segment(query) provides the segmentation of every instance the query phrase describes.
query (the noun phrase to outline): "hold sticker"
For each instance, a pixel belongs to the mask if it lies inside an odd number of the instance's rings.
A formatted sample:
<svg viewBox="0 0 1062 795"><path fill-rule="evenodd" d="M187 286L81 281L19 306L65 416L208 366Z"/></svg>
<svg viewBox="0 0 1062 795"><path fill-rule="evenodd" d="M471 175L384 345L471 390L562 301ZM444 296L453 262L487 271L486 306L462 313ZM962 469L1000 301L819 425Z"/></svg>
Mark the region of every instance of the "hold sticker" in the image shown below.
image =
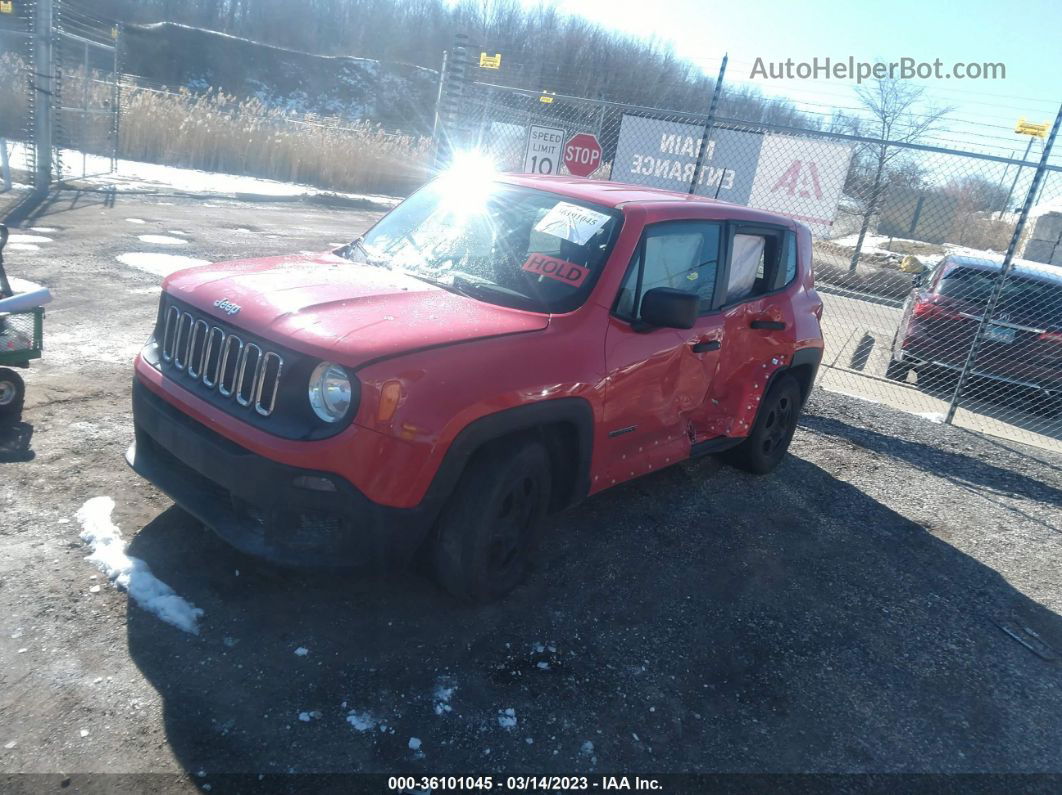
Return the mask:
<svg viewBox="0 0 1062 795"><path fill-rule="evenodd" d="M534 227L536 231L552 235L569 241L578 245L585 245L610 219L609 215L577 205L561 201L546 213Z"/></svg>
<svg viewBox="0 0 1062 795"><path fill-rule="evenodd" d="M585 280L590 271L586 268L565 260L541 254L531 254L521 267L524 271L558 281L573 287L579 287Z"/></svg>

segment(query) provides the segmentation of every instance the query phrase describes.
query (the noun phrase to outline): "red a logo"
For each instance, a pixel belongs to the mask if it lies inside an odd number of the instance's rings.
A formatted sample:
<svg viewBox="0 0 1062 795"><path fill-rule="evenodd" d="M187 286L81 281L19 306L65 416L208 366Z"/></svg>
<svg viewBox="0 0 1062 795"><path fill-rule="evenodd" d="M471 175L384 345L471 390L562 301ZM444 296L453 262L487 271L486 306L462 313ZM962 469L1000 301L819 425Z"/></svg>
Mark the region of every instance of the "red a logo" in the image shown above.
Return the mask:
<svg viewBox="0 0 1062 795"><path fill-rule="evenodd" d="M803 162L795 159L778 180L772 188L772 192L777 192L781 187L790 197L797 196L804 198L810 198L821 199L823 195L818 174L817 165L814 161L806 161L807 170L803 169Z"/></svg>

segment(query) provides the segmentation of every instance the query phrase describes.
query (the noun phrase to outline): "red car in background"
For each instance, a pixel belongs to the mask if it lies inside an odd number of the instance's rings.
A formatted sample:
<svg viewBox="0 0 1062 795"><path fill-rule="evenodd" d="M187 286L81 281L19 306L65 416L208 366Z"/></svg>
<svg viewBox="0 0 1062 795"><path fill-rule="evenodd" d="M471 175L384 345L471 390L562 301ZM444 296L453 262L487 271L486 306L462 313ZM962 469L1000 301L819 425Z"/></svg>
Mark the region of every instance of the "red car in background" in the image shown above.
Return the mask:
<svg viewBox="0 0 1062 795"><path fill-rule="evenodd" d="M929 273L919 276L905 304L887 372L889 379L905 380L913 369L920 385L952 386L965 363L992 292L1000 278L1002 263L982 258L949 254ZM1015 263L985 330L972 374L981 383L994 387L996 394L1016 390L1031 391L1047 399L1054 408L1062 398L1062 267L1022 261Z"/></svg>
<svg viewBox="0 0 1062 795"><path fill-rule="evenodd" d="M286 564L376 566L402 564L422 552L443 586L458 597L486 601L509 591L523 576L534 535L546 515L614 485L702 454L727 452L731 461L754 472L768 472L782 460L822 357L821 302L813 287L810 231L803 225L778 215L667 191L573 178L508 176L486 179L453 174L433 182L396 207L363 236L334 252L223 263L175 273L165 281L154 335L136 359L133 398L136 440L127 457L134 469L237 548Z"/></svg>

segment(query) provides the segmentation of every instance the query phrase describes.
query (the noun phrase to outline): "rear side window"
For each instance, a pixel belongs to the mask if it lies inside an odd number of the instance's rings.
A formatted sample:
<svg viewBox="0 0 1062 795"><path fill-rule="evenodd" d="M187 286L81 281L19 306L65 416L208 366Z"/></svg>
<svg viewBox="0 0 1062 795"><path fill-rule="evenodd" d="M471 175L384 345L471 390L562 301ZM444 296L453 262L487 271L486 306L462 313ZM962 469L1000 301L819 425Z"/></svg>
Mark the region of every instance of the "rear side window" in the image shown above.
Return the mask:
<svg viewBox="0 0 1062 795"><path fill-rule="evenodd" d="M731 237L729 271L725 304L732 304L767 293L781 286L777 279L782 262L783 234L781 230L757 227L753 229L741 228ZM795 276L795 258L793 266Z"/></svg>
<svg viewBox="0 0 1062 795"><path fill-rule="evenodd" d="M642 241L635 254L617 299L615 313L626 320L638 320L641 298L649 290L659 287L667 287L695 293L699 296L702 313L712 308L721 250L722 226L717 222L679 221L655 224L647 228Z"/></svg>
<svg viewBox="0 0 1062 795"><path fill-rule="evenodd" d="M783 285L789 285L796 278L797 270L797 239L795 233L791 232L786 232L785 251L785 269Z"/></svg>

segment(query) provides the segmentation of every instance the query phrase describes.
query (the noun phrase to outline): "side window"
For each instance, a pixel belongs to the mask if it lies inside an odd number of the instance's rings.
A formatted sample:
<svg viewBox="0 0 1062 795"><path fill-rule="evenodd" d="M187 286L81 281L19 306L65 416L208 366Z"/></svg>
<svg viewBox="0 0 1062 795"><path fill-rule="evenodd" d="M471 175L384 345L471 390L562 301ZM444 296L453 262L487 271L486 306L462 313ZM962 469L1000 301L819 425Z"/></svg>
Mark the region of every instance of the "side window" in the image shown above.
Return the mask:
<svg viewBox="0 0 1062 795"><path fill-rule="evenodd" d="M764 231L749 231L736 233L732 239L728 284L725 303L729 304L771 291L775 283L775 277L781 264L782 234ZM793 265L795 275L795 258Z"/></svg>
<svg viewBox="0 0 1062 795"><path fill-rule="evenodd" d="M712 222L680 221L655 224L648 227L632 262L617 299L615 313L626 320L637 320L642 296L650 290L659 287L667 287L697 293L701 299L701 311L711 310L720 256L721 224Z"/></svg>
<svg viewBox="0 0 1062 795"><path fill-rule="evenodd" d="M797 250L798 244L796 234L790 231L786 233L786 246L785 271L783 285L788 285L796 278L797 270Z"/></svg>

